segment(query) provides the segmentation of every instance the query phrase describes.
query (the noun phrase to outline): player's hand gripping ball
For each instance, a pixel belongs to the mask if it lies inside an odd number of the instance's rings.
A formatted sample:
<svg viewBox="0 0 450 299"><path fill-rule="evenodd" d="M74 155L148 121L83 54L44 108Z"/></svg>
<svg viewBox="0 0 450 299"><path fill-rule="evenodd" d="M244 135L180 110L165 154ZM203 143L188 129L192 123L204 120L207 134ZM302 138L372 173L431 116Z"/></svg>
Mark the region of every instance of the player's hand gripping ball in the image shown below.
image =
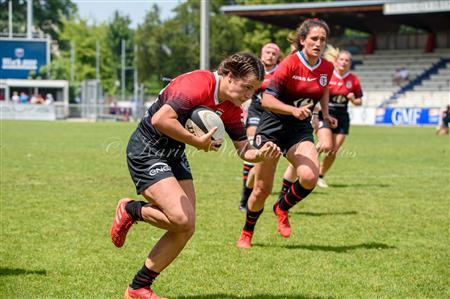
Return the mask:
<svg viewBox="0 0 450 299"><path fill-rule="evenodd" d="M223 140L225 133L225 128L220 116L216 114L213 110L207 107L203 106L196 106L191 112L190 116L185 125L185 127L188 131L197 136L202 136L213 128L217 126L217 130L212 136L212 140Z"/></svg>

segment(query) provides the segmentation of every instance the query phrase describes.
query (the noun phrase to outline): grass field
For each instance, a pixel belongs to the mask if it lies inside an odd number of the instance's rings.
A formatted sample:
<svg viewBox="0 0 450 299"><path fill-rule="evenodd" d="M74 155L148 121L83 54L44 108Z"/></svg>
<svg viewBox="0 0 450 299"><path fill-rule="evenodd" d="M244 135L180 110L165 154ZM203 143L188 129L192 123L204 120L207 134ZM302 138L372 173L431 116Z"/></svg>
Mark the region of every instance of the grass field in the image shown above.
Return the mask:
<svg viewBox="0 0 450 299"><path fill-rule="evenodd" d="M275 219L271 211L286 163L280 162L274 192L267 202L266 211L260 219L254 237L254 246L249 250L239 250L234 246L243 225L244 214L237 210L241 184L241 161L228 153L225 147L221 153L189 153L197 191L197 231L190 243L175 262L161 274L154 286L155 291L172 299L229 298L263 299L300 298L449 298L449 136L435 136L433 128L379 127L352 127L350 135L339 158L327 177L330 188L318 190L291 211L292 237L286 241L277 234ZM136 124L130 123L89 123L1 121L1 215L0 298L121 298L126 285L141 266L147 253L162 232L143 223L132 228L124 248L116 249L110 241L109 230L117 200L126 196L135 197L134 190L125 162L125 146Z"/></svg>

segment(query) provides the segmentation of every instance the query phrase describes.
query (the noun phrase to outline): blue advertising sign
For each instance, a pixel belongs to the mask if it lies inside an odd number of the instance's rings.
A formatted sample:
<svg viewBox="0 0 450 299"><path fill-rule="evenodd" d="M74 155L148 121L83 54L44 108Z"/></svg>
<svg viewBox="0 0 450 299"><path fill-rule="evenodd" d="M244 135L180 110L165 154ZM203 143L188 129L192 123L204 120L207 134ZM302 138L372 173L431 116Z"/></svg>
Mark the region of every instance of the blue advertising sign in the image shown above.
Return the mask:
<svg viewBox="0 0 450 299"><path fill-rule="evenodd" d="M44 39L32 39L28 40L24 39L0 39L0 79L27 79L31 70L38 74L40 68L48 63L49 56L48 49L48 41Z"/></svg>
<svg viewBox="0 0 450 299"><path fill-rule="evenodd" d="M440 109L436 108L379 108L376 112L376 124L382 124L405 125L435 125L439 124Z"/></svg>

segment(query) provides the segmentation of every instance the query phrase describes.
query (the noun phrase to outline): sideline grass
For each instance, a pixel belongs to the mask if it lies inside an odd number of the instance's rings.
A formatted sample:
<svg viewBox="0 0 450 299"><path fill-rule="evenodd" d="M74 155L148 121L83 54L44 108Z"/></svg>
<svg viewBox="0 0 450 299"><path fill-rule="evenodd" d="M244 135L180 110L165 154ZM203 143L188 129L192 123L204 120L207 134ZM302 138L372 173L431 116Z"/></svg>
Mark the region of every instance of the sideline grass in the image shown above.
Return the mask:
<svg viewBox="0 0 450 299"><path fill-rule="evenodd" d="M288 241L279 237L271 207L281 182L280 178L286 164L284 160L280 163L273 195L268 199L265 212L259 221L251 250L239 250L234 247L245 217L237 210L241 182L241 162L224 152L189 154L197 191L197 232L181 255L158 279L154 287L157 293L176 299L225 298L266 299L297 298L448 298L449 254L449 137L434 135L433 128L379 127L353 127L342 154L327 177L330 189L315 189L312 195L292 210L293 235ZM135 195L125 162L125 146L136 124L120 123L85 123L1 121L1 203L0 298L121 298L126 286L161 232L143 223L133 228L123 249L115 249L109 238L109 229L117 200L121 197Z"/></svg>

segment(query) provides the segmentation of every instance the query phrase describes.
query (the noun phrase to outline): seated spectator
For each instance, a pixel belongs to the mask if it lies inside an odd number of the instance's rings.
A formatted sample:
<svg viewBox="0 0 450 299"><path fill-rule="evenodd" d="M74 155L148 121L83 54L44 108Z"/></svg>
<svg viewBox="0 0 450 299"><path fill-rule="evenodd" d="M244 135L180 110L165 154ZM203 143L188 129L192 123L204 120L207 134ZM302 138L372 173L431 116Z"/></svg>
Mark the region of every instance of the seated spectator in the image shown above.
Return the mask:
<svg viewBox="0 0 450 299"><path fill-rule="evenodd" d="M29 98L29 97L25 92L21 92L20 95L20 103L25 104L28 102Z"/></svg>
<svg viewBox="0 0 450 299"><path fill-rule="evenodd" d="M46 96L44 103L48 105L52 104L54 101L53 95L51 93L47 93Z"/></svg>
<svg viewBox="0 0 450 299"><path fill-rule="evenodd" d="M402 81L404 82L408 82L409 80L409 73L406 67L405 66L402 66L401 70L400 68L400 76Z"/></svg>
<svg viewBox="0 0 450 299"><path fill-rule="evenodd" d="M11 96L11 101L14 103L20 103L20 98L17 91L14 91L12 97Z"/></svg>
<svg viewBox="0 0 450 299"><path fill-rule="evenodd" d="M442 117L441 121L442 120L441 124L438 128L436 132L437 135L448 135L449 133L450 112L450 105L448 105L446 110L443 111Z"/></svg>
<svg viewBox="0 0 450 299"><path fill-rule="evenodd" d="M39 95L33 95L30 100L30 103L33 104L42 104L44 103L44 99L41 94L37 94Z"/></svg>
<svg viewBox="0 0 450 299"><path fill-rule="evenodd" d="M409 81L409 73L406 67L404 66L402 66L402 67L395 70L393 77L393 83L398 86L400 86L404 83L405 83Z"/></svg>

